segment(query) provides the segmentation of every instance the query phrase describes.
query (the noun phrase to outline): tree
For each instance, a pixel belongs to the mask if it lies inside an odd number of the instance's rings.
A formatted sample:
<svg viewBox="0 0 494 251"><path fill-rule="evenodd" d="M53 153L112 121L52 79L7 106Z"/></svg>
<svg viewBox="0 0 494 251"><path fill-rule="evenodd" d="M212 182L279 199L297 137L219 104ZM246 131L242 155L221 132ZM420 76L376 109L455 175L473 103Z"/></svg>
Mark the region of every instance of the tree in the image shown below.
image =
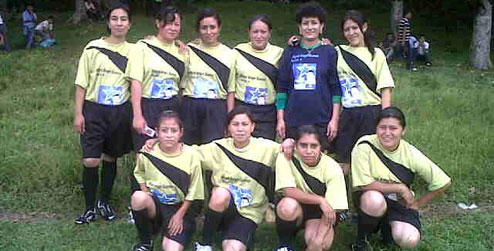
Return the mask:
<svg viewBox="0 0 494 251"><path fill-rule="evenodd" d="M70 17L69 22L72 22L73 24L77 24L87 19L84 0L75 0L75 11L71 18Z"/></svg>
<svg viewBox="0 0 494 251"><path fill-rule="evenodd" d="M472 40L470 46L470 64L474 67L479 69L486 70L492 67L492 64L490 58L491 24L492 26L492 3L488 0L479 0L478 7L474 22Z"/></svg>
<svg viewBox="0 0 494 251"><path fill-rule="evenodd" d="M391 3L392 4L391 9L390 23L391 27L390 27L395 36L397 35L397 25L399 21L403 16L403 1L401 0L392 0Z"/></svg>

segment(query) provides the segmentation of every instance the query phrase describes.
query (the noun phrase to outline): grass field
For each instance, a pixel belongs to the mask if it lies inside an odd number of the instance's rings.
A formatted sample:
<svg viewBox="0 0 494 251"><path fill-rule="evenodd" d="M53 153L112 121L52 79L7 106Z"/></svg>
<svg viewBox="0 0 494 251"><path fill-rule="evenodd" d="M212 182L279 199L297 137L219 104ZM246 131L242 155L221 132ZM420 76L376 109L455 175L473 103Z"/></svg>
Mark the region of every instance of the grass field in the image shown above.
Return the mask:
<svg viewBox="0 0 494 251"><path fill-rule="evenodd" d="M71 13L56 13L55 23L59 44L52 49L27 51L22 49L22 35L14 22L10 23L9 39L15 52L0 55L0 237L0 250L128 250L137 239L134 227L123 220L112 223L97 223L82 227L73 225L73 221L83 207L83 198L81 190L81 168L79 139L73 129L73 86L77 61L84 45L90 40L105 35L104 24L82 25L70 25L65 23ZM493 204L494 176L494 71L476 71L468 66L468 45L471 32L469 27L460 27L455 34L447 33L440 27L431 26L425 17L414 20L414 30L418 33L426 33L432 42L433 66L414 73L405 71L405 61L394 62L391 66L395 80L394 103L406 112L409 128L405 138L424 152L453 178L453 186L445 196L423 209L423 239L417 250L494 250L494 208ZM263 11L273 17L273 43L283 46L288 36L296 32L294 16L296 6L255 2L229 3L222 2L215 5L223 16L222 42L230 46L248 40L246 22L253 15ZM135 162L130 155L119 161L119 173L113 195L113 202L121 216L125 218L129 195L128 178ZM155 33L152 18L137 15L128 38L133 42L146 35ZM277 238L272 225L262 225L257 237L256 250L271 250L276 246ZM357 232L354 224L344 224L339 227L334 250L346 250ZM344 10L330 11L325 37L331 37L335 43L344 43L340 33L339 22ZM371 25L381 39L387 31L388 13L371 13ZM194 27L195 23L194 11L198 6L191 6L185 13L185 23L182 40L186 41L195 37ZM475 202L481 208L471 212L459 211L454 204L459 202ZM374 250L394 250L379 245L376 238ZM38 13L40 19L49 13ZM425 191L417 189L419 194Z"/></svg>

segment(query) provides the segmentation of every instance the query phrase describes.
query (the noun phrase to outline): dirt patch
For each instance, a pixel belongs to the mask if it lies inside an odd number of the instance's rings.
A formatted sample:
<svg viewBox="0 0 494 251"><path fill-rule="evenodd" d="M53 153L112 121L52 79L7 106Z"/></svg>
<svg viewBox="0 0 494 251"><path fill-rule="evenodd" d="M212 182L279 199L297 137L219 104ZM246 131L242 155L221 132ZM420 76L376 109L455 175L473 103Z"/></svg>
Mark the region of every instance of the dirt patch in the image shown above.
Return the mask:
<svg viewBox="0 0 494 251"><path fill-rule="evenodd" d="M471 213L484 212L494 212L494 205L486 205L480 204L478 209L471 210L467 210L461 209L454 203L444 203L440 204L431 204L419 210L421 217L428 218L438 218L442 219L446 218L455 217L466 215Z"/></svg>
<svg viewBox="0 0 494 251"><path fill-rule="evenodd" d="M38 222L44 220L59 220L63 218L62 215L58 214L42 212L32 212L28 213L22 212L0 212L0 221L22 222L23 223L33 223Z"/></svg>

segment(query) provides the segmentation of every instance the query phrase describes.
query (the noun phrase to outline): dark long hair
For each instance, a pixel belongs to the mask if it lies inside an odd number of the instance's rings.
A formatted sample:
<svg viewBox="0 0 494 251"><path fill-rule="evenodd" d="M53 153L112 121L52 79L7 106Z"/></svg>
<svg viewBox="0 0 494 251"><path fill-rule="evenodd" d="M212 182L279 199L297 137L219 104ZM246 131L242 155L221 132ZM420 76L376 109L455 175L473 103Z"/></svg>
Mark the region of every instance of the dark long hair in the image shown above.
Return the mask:
<svg viewBox="0 0 494 251"><path fill-rule="evenodd" d="M370 27L368 22L364 15L360 11L354 10L350 10L346 12L344 17L341 23L341 28L343 33L343 28L345 23L347 20L351 20L357 23L360 29L364 36L364 41L365 45L368 49L372 56L372 59L374 59L376 43L375 41L375 37L374 33L370 30ZM364 33L363 29L363 25L367 23L367 29Z"/></svg>

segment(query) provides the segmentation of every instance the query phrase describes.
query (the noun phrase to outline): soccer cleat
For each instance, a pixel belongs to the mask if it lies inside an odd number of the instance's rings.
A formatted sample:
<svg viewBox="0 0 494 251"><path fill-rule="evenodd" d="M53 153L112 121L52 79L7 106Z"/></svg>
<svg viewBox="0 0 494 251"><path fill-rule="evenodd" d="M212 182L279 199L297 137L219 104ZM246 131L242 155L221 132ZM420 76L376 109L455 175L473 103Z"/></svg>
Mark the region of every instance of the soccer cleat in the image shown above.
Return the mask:
<svg viewBox="0 0 494 251"><path fill-rule="evenodd" d="M145 244L139 243L135 245L134 246L132 250L135 251L148 251L153 250L153 244L152 242L149 244Z"/></svg>
<svg viewBox="0 0 494 251"><path fill-rule="evenodd" d="M135 224L135 218L133 213L131 207L127 208L129 209L129 216L127 220L127 222L131 224Z"/></svg>
<svg viewBox="0 0 494 251"><path fill-rule="evenodd" d="M295 250L287 246L281 246L279 247L274 251L293 251Z"/></svg>
<svg viewBox="0 0 494 251"><path fill-rule="evenodd" d="M201 245L200 243L196 242L195 245L195 251L210 251L214 250L212 248L212 246L206 245Z"/></svg>
<svg viewBox="0 0 494 251"><path fill-rule="evenodd" d="M80 225L85 224L91 223L92 222L96 220L96 213L94 209L89 209L81 215L75 220L75 223Z"/></svg>
<svg viewBox="0 0 494 251"><path fill-rule="evenodd" d="M117 218L116 214L110 204L102 201L103 200L98 200L97 205L97 209L100 216L107 221L111 221Z"/></svg>

